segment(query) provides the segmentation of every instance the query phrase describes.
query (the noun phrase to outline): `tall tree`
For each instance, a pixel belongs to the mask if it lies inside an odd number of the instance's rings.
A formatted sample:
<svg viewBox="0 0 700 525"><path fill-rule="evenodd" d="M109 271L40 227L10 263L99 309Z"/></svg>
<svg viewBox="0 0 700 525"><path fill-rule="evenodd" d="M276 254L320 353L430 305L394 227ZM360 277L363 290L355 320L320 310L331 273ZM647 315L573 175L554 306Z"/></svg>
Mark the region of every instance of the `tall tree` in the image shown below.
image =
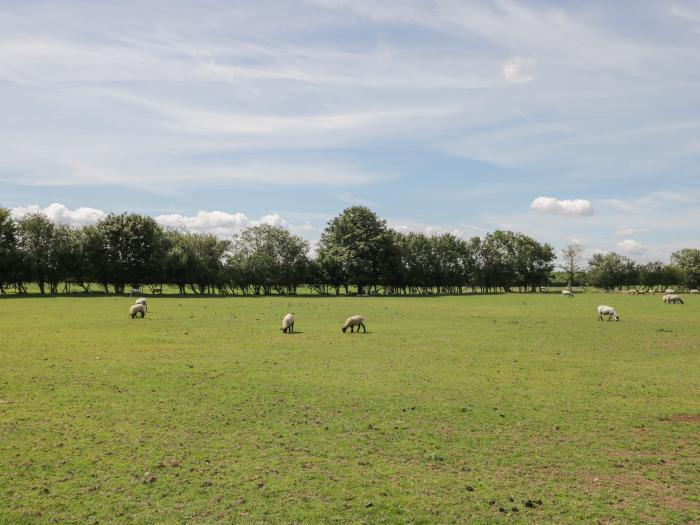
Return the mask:
<svg viewBox="0 0 700 525"><path fill-rule="evenodd" d="M266 295L272 292L292 294L296 293L297 287L303 283L307 276L309 243L283 228L269 225L260 225L245 229L234 240L230 265L240 275L245 276L252 286L256 295L262 291Z"/></svg>
<svg viewBox="0 0 700 525"><path fill-rule="evenodd" d="M50 270L56 266L55 253L56 247L55 243L56 225L46 215L39 213L32 213L20 219L17 224L18 246L24 259L27 280L37 283L41 294L45 294L45 287Z"/></svg>
<svg viewBox="0 0 700 525"><path fill-rule="evenodd" d="M319 259L324 267L338 271L337 279L346 286L350 284L356 285L359 293L363 293L366 287L380 284L387 257L389 257L392 238L385 221L380 219L375 213L363 206L354 206L344 210L341 214L330 221L321 236L319 254Z"/></svg>
<svg viewBox="0 0 700 525"><path fill-rule="evenodd" d="M113 285L115 293L123 293L126 284L139 285L153 281L155 270L164 266L166 246L162 229L151 217L134 214L111 214L97 223L91 232L94 237L97 258L95 262L96 270L103 284L108 282Z"/></svg>
<svg viewBox="0 0 700 525"><path fill-rule="evenodd" d="M562 262L561 267L568 276L568 282L570 291L575 284L576 274L582 270L583 254L583 247L580 243L574 242L569 244L566 248L562 249L560 255Z"/></svg>
<svg viewBox="0 0 700 525"><path fill-rule="evenodd" d="M630 265L634 263L628 258L613 252L605 254L594 254L589 261L589 274L593 285L605 289L622 288L625 284L629 284L630 275L631 269Z"/></svg>
<svg viewBox="0 0 700 525"><path fill-rule="evenodd" d="M672 253L671 257L671 261L680 268L683 276L683 285L685 288L698 286L700 282L700 250L696 249L682 249Z"/></svg>
<svg viewBox="0 0 700 525"><path fill-rule="evenodd" d="M20 266L20 259L17 244L17 227L8 209L0 207L0 294L5 294L5 290L7 286L17 281L17 276Z"/></svg>

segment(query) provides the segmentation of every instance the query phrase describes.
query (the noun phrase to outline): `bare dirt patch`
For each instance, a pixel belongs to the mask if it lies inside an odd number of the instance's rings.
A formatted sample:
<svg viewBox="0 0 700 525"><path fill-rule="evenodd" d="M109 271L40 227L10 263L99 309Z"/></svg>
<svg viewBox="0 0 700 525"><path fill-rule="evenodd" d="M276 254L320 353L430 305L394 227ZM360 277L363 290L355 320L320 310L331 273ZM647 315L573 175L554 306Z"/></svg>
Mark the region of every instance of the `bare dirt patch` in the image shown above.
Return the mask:
<svg viewBox="0 0 700 525"><path fill-rule="evenodd" d="M661 421L672 422L679 422L700 424L700 414L676 414L678 415L668 416L660 418Z"/></svg>

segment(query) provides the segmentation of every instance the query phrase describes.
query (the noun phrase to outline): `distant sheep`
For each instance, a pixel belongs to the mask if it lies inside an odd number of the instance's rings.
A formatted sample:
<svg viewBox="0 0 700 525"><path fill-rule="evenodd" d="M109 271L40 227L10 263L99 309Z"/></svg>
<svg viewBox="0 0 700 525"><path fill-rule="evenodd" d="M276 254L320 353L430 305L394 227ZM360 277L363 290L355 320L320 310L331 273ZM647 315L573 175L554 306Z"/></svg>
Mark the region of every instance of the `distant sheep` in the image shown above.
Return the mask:
<svg viewBox="0 0 700 525"><path fill-rule="evenodd" d="M608 316L608 322L614 317L616 321L619 321L620 317L614 308L609 306L603 305L597 306L598 317L599 321L603 321L603 316Z"/></svg>
<svg viewBox="0 0 700 525"><path fill-rule="evenodd" d="M134 304L143 304L147 312L147 302L146 298L142 298L144 297L137 299Z"/></svg>
<svg viewBox="0 0 700 525"><path fill-rule="evenodd" d="M146 312L146 306L142 304L135 304L130 307L129 314L133 320L134 319L136 318L139 313L142 319L143 317L144 319Z"/></svg>
<svg viewBox="0 0 700 525"><path fill-rule="evenodd" d="M570 298L573 298L574 296L573 292L569 290L563 290L561 293L562 296Z"/></svg>
<svg viewBox="0 0 700 525"><path fill-rule="evenodd" d="M684 303L681 297L677 294L667 294L663 296L663 302L667 304L684 304Z"/></svg>
<svg viewBox="0 0 700 525"><path fill-rule="evenodd" d="M294 328L295 316L291 313L287 313L282 320L282 324L281 329L284 333L294 333Z"/></svg>
<svg viewBox="0 0 700 525"><path fill-rule="evenodd" d="M691 295L698 294L700 294L700 291L697 289L691 289L690 292Z"/></svg>
<svg viewBox="0 0 700 525"><path fill-rule="evenodd" d="M344 334L349 327L352 333L354 332L354 328L357 327L359 332L361 326L365 334L366 332L366 328L364 323L364 319L361 315L357 315L347 318L342 328Z"/></svg>
<svg viewBox="0 0 700 525"><path fill-rule="evenodd" d="M663 293L668 294L674 294L676 293L674 289L667 289L663 291L665 292Z"/></svg>

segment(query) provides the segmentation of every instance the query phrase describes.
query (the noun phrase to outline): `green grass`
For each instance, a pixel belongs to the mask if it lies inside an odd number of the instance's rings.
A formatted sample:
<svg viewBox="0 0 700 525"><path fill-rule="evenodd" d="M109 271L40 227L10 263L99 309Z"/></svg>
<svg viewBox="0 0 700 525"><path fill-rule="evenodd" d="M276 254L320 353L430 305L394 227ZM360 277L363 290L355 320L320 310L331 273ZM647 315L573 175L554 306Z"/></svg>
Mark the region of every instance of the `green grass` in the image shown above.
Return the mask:
<svg viewBox="0 0 700 525"><path fill-rule="evenodd" d="M146 319L133 321L128 316L129 298L6 298L0 302L0 523L625 523L692 523L700 513L697 485L700 466L700 298L687 296L685 305L664 305L659 296L581 294L571 301L557 295L512 295L418 298L315 298L153 298ZM368 334L342 334L339 328L346 316L357 313L367 317ZM596 321L596 304L613 304L623 318L620 323ZM278 329L281 317L290 310L297 314L296 335L283 335Z"/></svg>

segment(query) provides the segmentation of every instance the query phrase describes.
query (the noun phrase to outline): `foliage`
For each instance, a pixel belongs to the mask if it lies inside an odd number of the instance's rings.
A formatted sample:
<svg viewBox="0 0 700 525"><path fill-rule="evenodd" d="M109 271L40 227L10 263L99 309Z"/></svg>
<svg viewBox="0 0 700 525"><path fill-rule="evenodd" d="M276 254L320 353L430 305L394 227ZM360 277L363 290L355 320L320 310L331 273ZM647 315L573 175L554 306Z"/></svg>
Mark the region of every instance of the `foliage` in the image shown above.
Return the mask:
<svg viewBox="0 0 700 525"><path fill-rule="evenodd" d="M41 293L71 291L75 287L87 293L95 282L106 292L122 293L127 285L148 286L155 295L168 285L176 285L180 294L296 294L301 286L321 294L339 293L404 294L460 294L466 292L535 291L555 283L561 286L584 283L607 289L641 286L649 289L670 286L697 287L700 280L700 249L684 249L673 253L670 265L657 262L638 264L616 253L594 254L584 272L580 245L572 244L560 252L564 273L554 276L555 249L522 233L498 230L469 240L450 233L436 235L392 230L368 208L357 206L346 209L329 222L321 237L317 255L312 258L308 242L284 228L262 225L247 228L228 240L210 234L165 230L151 218L134 214L111 215L92 226L73 228L52 223L47 217L36 213L14 221L7 210L0 208L0 294L12 289L23 294L30 283L36 283Z"/></svg>
<svg viewBox="0 0 700 525"><path fill-rule="evenodd" d="M293 294L301 284L305 281L308 263L308 242L292 234L283 228L269 225L260 225L248 228L234 238L232 253L229 263L234 275L245 276L242 280L246 285L241 287L245 289L249 284L253 289L254 294L258 295L262 292L268 295L272 292Z"/></svg>
<svg viewBox="0 0 700 525"><path fill-rule="evenodd" d="M353 206L345 210L338 216L331 220L321 236L319 258L323 268L331 271L329 278L345 285L353 284L357 286L360 294L365 287L379 284L382 279L384 266L390 255L391 235L384 220L379 219L377 215L364 206Z"/></svg>

